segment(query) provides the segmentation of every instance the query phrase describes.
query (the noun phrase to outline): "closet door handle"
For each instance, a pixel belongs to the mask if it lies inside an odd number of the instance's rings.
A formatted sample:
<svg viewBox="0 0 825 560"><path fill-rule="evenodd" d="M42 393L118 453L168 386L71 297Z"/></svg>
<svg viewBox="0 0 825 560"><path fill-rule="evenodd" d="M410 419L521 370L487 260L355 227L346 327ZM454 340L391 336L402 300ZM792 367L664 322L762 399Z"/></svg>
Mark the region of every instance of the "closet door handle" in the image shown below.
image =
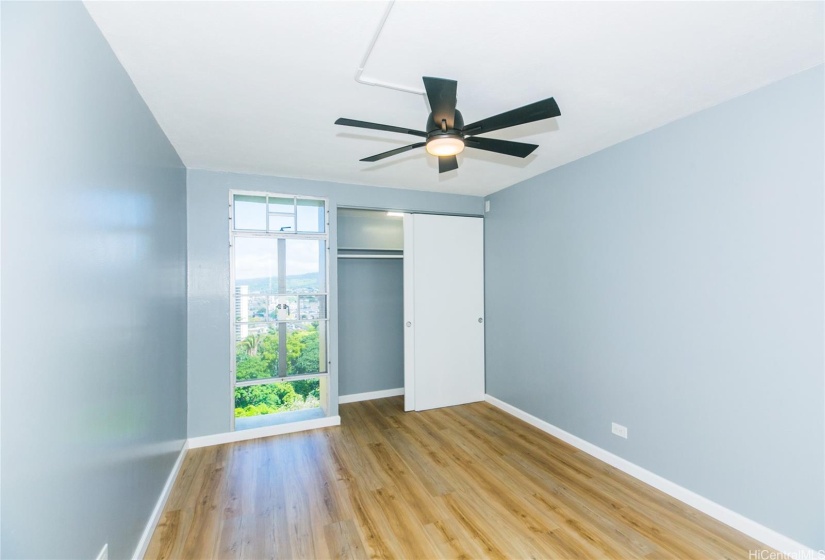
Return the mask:
<svg viewBox="0 0 825 560"><path fill-rule="evenodd" d="M483 323L483 318L479 317L481 318L478 318L478 322L481 323Z"/></svg>
<svg viewBox="0 0 825 560"><path fill-rule="evenodd" d="M409 321L407 321L406 324L407 327L411 327L412 325L413 324Z"/></svg>

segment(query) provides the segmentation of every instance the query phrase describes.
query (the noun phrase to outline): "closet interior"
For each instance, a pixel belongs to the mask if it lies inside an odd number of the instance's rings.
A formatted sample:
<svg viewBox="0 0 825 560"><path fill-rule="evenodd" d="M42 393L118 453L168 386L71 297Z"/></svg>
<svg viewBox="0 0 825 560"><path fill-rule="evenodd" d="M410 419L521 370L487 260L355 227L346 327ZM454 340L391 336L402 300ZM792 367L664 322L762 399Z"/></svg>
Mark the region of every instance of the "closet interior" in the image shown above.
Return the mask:
<svg viewBox="0 0 825 560"><path fill-rule="evenodd" d="M404 388L403 275L403 213L339 207L337 215L338 227L338 295L339 323L339 398L346 401L346 397L379 391L400 390Z"/></svg>

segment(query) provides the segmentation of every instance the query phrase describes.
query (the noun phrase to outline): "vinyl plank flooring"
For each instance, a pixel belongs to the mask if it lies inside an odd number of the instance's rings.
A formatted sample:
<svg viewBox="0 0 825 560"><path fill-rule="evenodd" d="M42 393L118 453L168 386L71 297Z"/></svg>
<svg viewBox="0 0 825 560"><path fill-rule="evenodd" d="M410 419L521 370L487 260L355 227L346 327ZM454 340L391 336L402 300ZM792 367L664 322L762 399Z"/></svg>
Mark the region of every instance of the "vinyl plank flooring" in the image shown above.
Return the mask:
<svg viewBox="0 0 825 560"><path fill-rule="evenodd" d="M379 558L490 558L747 559L749 551L766 546L484 402L423 412L404 413L402 397L340 405L342 426L192 450L188 453L148 547L146 559Z"/></svg>

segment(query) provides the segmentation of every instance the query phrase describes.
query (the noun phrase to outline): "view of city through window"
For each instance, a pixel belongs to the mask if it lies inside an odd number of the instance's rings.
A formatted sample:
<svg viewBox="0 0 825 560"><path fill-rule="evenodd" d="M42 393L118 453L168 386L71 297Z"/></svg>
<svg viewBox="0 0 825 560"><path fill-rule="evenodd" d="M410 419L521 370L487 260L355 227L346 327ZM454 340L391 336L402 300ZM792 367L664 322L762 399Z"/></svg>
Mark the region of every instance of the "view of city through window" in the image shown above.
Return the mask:
<svg viewBox="0 0 825 560"><path fill-rule="evenodd" d="M311 374L326 374L327 295L326 268L327 263L326 216L324 201L317 200L235 195L233 213L233 266L234 276L235 418L272 414L320 407L320 378Z"/></svg>

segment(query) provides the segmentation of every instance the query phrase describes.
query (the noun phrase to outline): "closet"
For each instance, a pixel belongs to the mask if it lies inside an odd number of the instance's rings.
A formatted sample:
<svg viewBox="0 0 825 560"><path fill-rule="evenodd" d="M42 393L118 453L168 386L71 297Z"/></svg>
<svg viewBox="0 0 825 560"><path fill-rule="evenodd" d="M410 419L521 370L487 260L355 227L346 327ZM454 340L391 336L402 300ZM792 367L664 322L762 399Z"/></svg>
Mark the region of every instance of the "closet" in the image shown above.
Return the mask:
<svg viewBox="0 0 825 560"><path fill-rule="evenodd" d="M343 402L380 396L364 394L390 391L405 395L405 411L418 411L479 401L484 399L484 349L483 218L338 208L339 395Z"/></svg>
<svg viewBox="0 0 825 560"><path fill-rule="evenodd" d="M338 208L338 231L339 396L343 397L379 391L402 390L404 385L403 280L403 215L388 215L386 211Z"/></svg>

